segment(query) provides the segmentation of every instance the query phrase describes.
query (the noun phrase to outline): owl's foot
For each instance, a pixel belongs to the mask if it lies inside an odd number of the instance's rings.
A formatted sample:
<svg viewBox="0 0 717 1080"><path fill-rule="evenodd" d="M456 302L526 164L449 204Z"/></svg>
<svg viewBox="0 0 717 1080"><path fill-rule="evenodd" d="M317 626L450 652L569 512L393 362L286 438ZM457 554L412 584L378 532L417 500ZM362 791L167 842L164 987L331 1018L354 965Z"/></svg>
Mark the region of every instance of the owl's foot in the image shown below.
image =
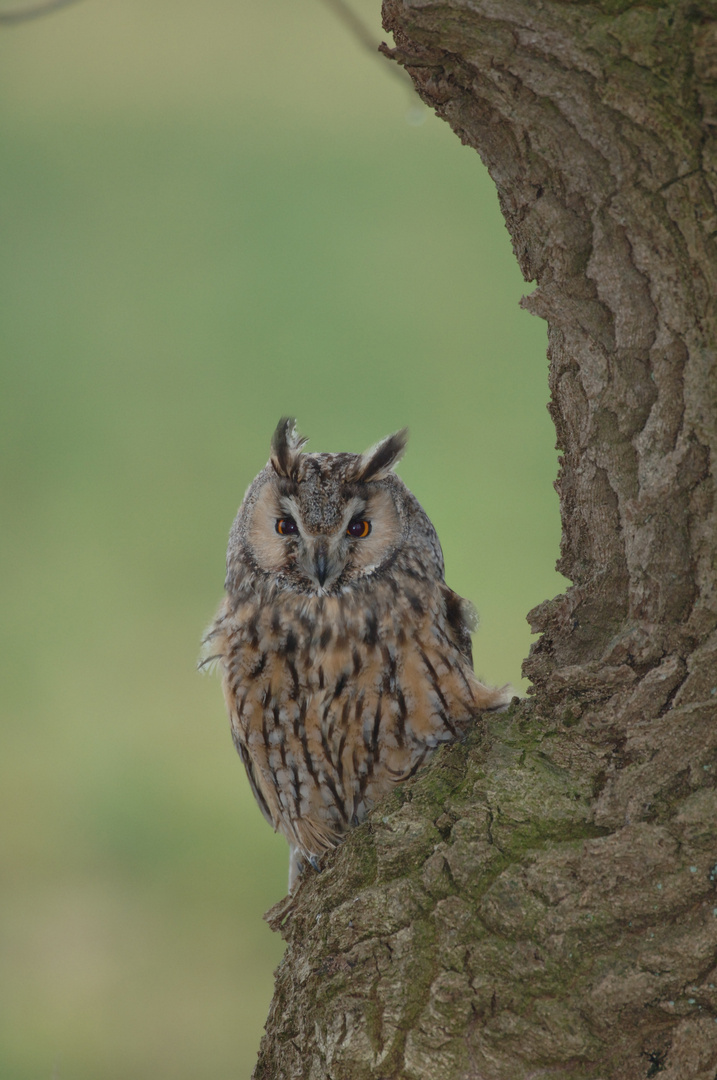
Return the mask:
<svg viewBox="0 0 717 1080"><path fill-rule="evenodd" d="M293 892L298 884L304 872L307 865L310 865L315 872L320 873L322 869L317 856L313 855L306 855L293 845L290 845L289 876L289 893Z"/></svg>

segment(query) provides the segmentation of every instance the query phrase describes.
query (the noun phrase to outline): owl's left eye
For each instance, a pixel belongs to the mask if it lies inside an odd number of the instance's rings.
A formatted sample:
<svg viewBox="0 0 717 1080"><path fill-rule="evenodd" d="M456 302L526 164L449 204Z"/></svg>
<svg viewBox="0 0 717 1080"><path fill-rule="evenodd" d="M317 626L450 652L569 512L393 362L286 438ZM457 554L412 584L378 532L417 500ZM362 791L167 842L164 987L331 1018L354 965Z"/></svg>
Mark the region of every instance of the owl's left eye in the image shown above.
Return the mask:
<svg viewBox="0 0 717 1080"><path fill-rule="evenodd" d="M359 538L363 539L369 535L371 531L371 524L368 520L356 518L351 520L347 528L347 535L353 538Z"/></svg>
<svg viewBox="0 0 717 1080"><path fill-rule="evenodd" d="M295 520L290 517L277 519L276 524L276 532L283 536L298 534L298 527Z"/></svg>

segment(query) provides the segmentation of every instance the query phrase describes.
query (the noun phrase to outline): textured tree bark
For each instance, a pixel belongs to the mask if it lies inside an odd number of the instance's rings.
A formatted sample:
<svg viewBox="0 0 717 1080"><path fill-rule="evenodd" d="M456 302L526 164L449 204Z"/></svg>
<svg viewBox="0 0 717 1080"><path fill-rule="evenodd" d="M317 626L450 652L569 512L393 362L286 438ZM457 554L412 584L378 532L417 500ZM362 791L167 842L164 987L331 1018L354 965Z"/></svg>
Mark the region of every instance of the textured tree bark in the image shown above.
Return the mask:
<svg viewBox="0 0 717 1080"><path fill-rule="evenodd" d="M467 743L450 747L349 837L323 874L308 879L282 929L288 941L255 1080L519 1080L557 1078L715 1080L717 1057L717 517L714 466L717 443L717 7L716 3L520 0L384 0L384 20L419 93L483 159L492 174L521 269L537 286L524 305L549 321L551 409L563 458L558 483L564 527L560 568L573 585L531 613L532 626L543 634L525 665L535 692L505 715L479 724Z"/></svg>

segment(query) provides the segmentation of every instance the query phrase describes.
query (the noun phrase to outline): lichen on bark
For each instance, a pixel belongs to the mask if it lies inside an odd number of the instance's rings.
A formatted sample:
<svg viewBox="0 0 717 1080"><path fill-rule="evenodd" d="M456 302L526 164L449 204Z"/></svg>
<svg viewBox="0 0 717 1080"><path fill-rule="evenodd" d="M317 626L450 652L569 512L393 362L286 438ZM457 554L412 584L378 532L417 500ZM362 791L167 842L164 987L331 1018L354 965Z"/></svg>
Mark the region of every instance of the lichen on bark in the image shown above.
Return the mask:
<svg viewBox="0 0 717 1080"><path fill-rule="evenodd" d="M494 180L522 273L537 286L523 304L549 322L551 407L562 458L558 483L563 527L560 567L573 585L529 614L540 638L525 666L534 694L500 718L482 721L466 743L448 748L347 838L322 876L307 879L282 927L288 941L255 1077L315 1080L524 1080L540 1078L714 1080L717 1064L717 518L714 467L717 444L717 5L713 2L601 3L513 0L384 0L384 23L394 36L393 58L406 67L422 97L481 155Z"/></svg>

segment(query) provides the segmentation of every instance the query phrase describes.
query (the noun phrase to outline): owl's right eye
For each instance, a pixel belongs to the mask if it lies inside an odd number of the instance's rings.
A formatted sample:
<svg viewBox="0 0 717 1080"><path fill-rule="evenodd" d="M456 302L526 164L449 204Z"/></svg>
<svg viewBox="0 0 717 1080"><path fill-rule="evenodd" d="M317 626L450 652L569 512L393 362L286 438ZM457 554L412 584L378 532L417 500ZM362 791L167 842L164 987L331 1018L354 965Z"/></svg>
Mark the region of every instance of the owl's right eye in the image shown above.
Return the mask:
<svg viewBox="0 0 717 1080"><path fill-rule="evenodd" d="M298 527L295 520L290 517L277 519L276 524L276 532L283 536L298 534Z"/></svg>

